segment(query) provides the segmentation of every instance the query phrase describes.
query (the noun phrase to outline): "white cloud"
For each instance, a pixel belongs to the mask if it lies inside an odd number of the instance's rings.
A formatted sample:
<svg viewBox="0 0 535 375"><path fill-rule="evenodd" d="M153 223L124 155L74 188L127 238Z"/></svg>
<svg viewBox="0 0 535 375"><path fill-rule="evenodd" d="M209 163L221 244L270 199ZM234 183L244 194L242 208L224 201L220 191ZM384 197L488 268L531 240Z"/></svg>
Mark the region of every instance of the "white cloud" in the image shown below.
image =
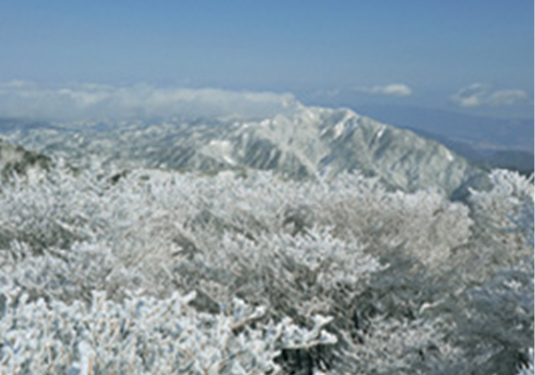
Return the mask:
<svg viewBox="0 0 535 375"><path fill-rule="evenodd" d="M509 105L514 104L518 102L521 102L528 98L528 94L521 90L515 89L510 90L503 90L497 91L491 94L489 98L489 102L494 105Z"/></svg>
<svg viewBox="0 0 535 375"><path fill-rule="evenodd" d="M34 86L33 83L27 81L19 80L11 80L13 81L4 82L0 82L0 90L13 89L28 88Z"/></svg>
<svg viewBox="0 0 535 375"><path fill-rule="evenodd" d="M115 119L166 117L180 116L187 117L209 117L234 116L247 118L254 117L264 117L296 110L300 105L293 95L264 92L238 92L213 89L164 88L147 85L137 85L126 87L118 87L96 84L86 84L55 88L45 87L22 81L0 83L0 116L33 118L53 120L84 120L110 118Z"/></svg>
<svg viewBox="0 0 535 375"><path fill-rule="evenodd" d="M511 105L524 102L528 99L528 95L525 91L516 89L498 90L493 91L490 85L479 83L475 83L464 88L463 88L453 95L451 96L451 100L462 107L496 106Z"/></svg>
<svg viewBox="0 0 535 375"><path fill-rule="evenodd" d="M412 95L412 89L408 86L404 84L396 83L383 86L378 86L378 85L371 87L358 87L354 89L357 91L372 94L376 94L380 95L404 97Z"/></svg>

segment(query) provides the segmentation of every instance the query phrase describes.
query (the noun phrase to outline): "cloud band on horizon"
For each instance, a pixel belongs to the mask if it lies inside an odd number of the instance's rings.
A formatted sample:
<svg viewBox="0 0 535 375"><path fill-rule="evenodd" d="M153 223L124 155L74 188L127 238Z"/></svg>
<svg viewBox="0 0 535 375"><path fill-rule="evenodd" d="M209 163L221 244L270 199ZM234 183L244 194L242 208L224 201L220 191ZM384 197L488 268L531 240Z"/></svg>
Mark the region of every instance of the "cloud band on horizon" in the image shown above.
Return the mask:
<svg viewBox="0 0 535 375"><path fill-rule="evenodd" d="M479 83L475 83L461 89L450 97L453 102L462 107L471 108L485 106L499 106L512 105L526 102L528 98L527 92L517 89L492 90L491 85Z"/></svg>
<svg viewBox="0 0 535 375"><path fill-rule="evenodd" d="M0 84L0 117L18 117L59 121L77 121L107 119L144 119L158 117L215 117L234 116L244 118L270 116L279 113L288 113L299 108L300 104L293 95L288 93L280 94L268 92L233 91L210 88L199 89L177 88L164 88L147 85L137 85L122 87L90 83L51 88L24 81L11 81Z"/></svg>

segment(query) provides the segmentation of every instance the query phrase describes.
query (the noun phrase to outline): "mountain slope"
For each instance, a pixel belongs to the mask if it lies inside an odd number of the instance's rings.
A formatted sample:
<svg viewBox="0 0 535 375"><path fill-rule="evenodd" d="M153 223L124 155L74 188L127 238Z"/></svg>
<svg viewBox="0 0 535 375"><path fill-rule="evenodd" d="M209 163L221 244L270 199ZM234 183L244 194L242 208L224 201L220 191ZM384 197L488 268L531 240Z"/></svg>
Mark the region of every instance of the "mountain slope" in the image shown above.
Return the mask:
<svg viewBox="0 0 535 375"><path fill-rule="evenodd" d="M507 169L517 171L527 176L534 172L534 157L533 153L526 151L510 149L501 149L477 147L468 142L460 141L456 141L446 137L420 129L406 128L417 134L428 139L435 140L469 161L474 164L480 166L485 169Z"/></svg>
<svg viewBox="0 0 535 375"><path fill-rule="evenodd" d="M428 132L456 141L465 142L477 149L512 150L521 150L533 153L534 125L533 118L500 118L477 116L453 111L405 106L383 105L360 105L359 110L369 116L396 126Z"/></svg>

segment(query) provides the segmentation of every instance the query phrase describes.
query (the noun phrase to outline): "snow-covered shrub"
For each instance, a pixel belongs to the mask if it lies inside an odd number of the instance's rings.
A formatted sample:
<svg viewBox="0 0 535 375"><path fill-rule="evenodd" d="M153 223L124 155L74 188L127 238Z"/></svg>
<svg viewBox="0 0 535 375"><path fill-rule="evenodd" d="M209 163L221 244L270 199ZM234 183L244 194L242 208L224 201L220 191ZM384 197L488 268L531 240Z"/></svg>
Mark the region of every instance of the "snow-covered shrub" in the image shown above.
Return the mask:
<svg viewBox="0 0 535 375"><path fill-rule="evenodd" d="M133 292L120 304L107 299L105 293L93 291L89 305L77 300L68 305L59 301L45 302L42 298L29 303L27 295L18 288L4 284L0 293L0 298L3 302L0 323L0 335L3 339L0 349L0 374L59 374L63 373L92 374L262 374L277 370L278 366L274 361L281 349L307 347L320 343L329 344L335 341L335 337L322 332L322 326L329 320L317 318L311 330L300 328L287 319L276 324L272 322L257 328L251 328L247 323L263 317L263 308L254 309L235 299L232 303L230 315L198 313L187 305L196 294L181 295L177 293L166 299L160 299Z"/></svg>
<svg viewBox="0 0 535 375"><path fill-rule="evenodd" d="M528 351L533 348L534 326L534 281L533 264L527 262L500 272L486 284L468 291L468 302L459 323L458 334L457 338L465 349L468 356L476 366L475 374L515 374L519 366L527 365L529 360Z"/></svg>
<svg viewBox="0 0 535 375"><path fill-rule="evenodd" d="M30 243L34 252L41 253L46 249L51 247L68 248L74 241L91 240L99 232L104 224L98 217L98 213L102 208L101 201L105 181L100 181L95 173L84 173L76 177L63 168L49 172L41 183L30 184L20 180L14 180L12 184L6 185L0 192L0 246L6 246L13 240Z"/></svg>
<svg viewBox="0 0 535 375"><path fill-rule="evenodd" d="M0 348L0 364L26 366L59 361L48 373L182 373L186 364L200 373L268 373L272 371L297 374L320 372L336 374L376 373L475 374L506 357L515 372L528 361L511 359L525 356L532 346L527 340L534 327L528 325L529 315L529 266L497 273L533 256L527 251L533 238L533 198L529 182L496 171L497 187L486 194L474 192L470 207L448 201L434 192L405 193L386 191L377 180L355 175L341 175L332 181L285 181L268 173L252 173L247 178L228 172L213 176L157 170L105 170L98 168L74 172L58 167L37 183L19 182L3 185L0 194L0 283L5 297L0 298L0 337L14 337ZM157 322L132 312L131 305L140 299L151 308L181 305ZM198 337L196 363L177 347L192 353L192 344L170 326L174 321L187 324ZM68 336L50 336L49 317L58 317L65 329L53 328ZM14 352L26 333L41 345ZM129 334L105 324L130 322ZM134 367L112 358L126 352ZM52 339L55 352L45 349L44 337ZM15 317L25 314L34 318L19 322ZM501 334L508 338L501 343L494 339ZM243 311L244 319L234 317L237 310ZM20 373L44 373L32 369ZM263 314L255 315L261 305Z"/></svg>
<svg viewBox="0 0 535 375"><path fill-rule="evenodd" d="M436 192L417 192L413 194L406 194L399 192L393 193L374 189L362 194L354 194L350 196L337 196L331 201L325 200L322 208L321 221L335 226L336 230L342 233L350 233L364 243L373 244L376 250L375 255L382 255L388 259L391 255L391 250L403 244L407 255L417 260L432 270L443 268L455 249L467 243L470 236L470 228L472 224L467 207L459 203L452 203Z"/></svg>
<svg viewBox="0 0 535 375"><path fill-rule="evenodd" d="M484 260L471 263L472 267L476 264L481 269L476 275L485 281L466 290L458 318L459 325L457 337L474 364L473 374L515 374L519 367L529 366L529 353L533 351L534 291L533 250L533 213L534 195L532 180L513 172L503 171L494 171L491 175L495 185L491 191L483 193L473 192L472 199L476 221L478 228L476 243L480 246L479 253L468 255ZM474 275L468 275L467 280L475 280ZM491 277L485 277L484 272L490 273Z"/></svg>
<svg viewBox="0 0 535 375"><path fill-rule="evenodd" d="M371 322L370 327L362 336L362 344L355 344L350 347L349 354L354 357L357 364L355 374L432 374L447 373L453 369L459 370L463 365L463 351L448 341L446 335L449 330L440 319L433 320L423 319L406 320L390 319L377 315Z"/></svg>
<svg viewBox="0 0 535 375"><path fill-rule="evenodd" d="M480 276L485 279L501 268L513 266L527 257L533 257L533 220L534 198L533 178L527 178L515 172L500 170L492 171L490 176L493 182L493 189L487 192L471 192L470 202L475 223L474 231L477 238L477 249L472 249L468 255L473 258L464 262L471 264L479 264L480 270L488 270L489 274Z"/></svg>
<svg viewBox="0 0 535 375"><path fill-rule="evenodd" d="M75 243L68 250L50 249L41 256L33 256L28 244L13 241L10 247L0 251L0 283L7 283L10 279L17 285L24 289L31 299L43 298L48 301L59 300L69 303L75 300L90 300L92 291L97 290L106 291L109 298L119 300L124 297L127 290L151 285L143 273L121 261L106 247L88 243Z"/></svg>
<svg viewBox="0 0 535 375"><path fill-rule="evenodd" d="M363 248L357 242L338 239L331 236L328 230L313 228L304 235L293 236L289 234L267 235L260 236L253 241L241 235L225 235L218 251L200 255L199 265L190 268L197 272L195 280L210 280L226 286L226 292L205 290L206 294L216 301L227 294L236 295L251 303L268 306L268 314L278 320L288 316L296 321L310 326L310 317L317 313L334 317L334 321L329 327L332 332L338 333L342 330L352 330L355 298L364 288L372 273L382 268L374 258L366 254ZM347 358L337 358L338 362L347 362ZM330 353L322 353L321 358Z"/></svg>

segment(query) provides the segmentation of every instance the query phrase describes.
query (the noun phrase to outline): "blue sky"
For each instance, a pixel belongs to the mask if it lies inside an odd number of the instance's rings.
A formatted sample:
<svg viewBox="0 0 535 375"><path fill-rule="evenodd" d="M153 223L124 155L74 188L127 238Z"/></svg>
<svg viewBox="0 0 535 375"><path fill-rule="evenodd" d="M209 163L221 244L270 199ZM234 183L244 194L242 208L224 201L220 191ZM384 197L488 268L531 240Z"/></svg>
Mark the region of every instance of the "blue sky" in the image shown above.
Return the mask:
<svg viewBox="0 0 535 375"><path fill-rule="evenodd" d="M534 13L532 0L498 1L494 0L446 1L422 0L312 1L171 1L120 1L38 1L0 1L0 82L20 80L58 86L89 82L122 85L145 83L162 86L205 87L239 90L263 90L295 93L311 100L336 104L349 101L362 101L450 108L482 114L533 116Z"/></svg>

